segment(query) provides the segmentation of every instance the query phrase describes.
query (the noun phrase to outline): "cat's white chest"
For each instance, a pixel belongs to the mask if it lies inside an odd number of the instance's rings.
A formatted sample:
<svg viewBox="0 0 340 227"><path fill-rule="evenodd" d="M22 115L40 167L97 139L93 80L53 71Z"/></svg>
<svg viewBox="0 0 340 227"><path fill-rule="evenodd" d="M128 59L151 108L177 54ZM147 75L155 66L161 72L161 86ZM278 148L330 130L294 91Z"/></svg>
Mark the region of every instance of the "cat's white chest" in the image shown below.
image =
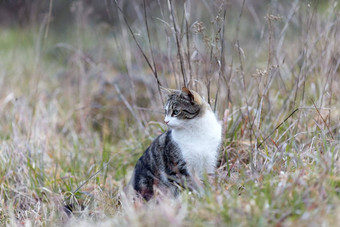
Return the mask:
<svg viewBox="0 0 340 227"><path fill-rule="evenodd" d="M216 166L218 155L218 151L221 141L221 124L217 120L212 112L209 112L199 119L190 123L185 129L177 130L173 130L172 136L174 140L178 145L182 153L183 157L187 164L189 171L193 172L202 178L204 173L213 173Z"/></svg>

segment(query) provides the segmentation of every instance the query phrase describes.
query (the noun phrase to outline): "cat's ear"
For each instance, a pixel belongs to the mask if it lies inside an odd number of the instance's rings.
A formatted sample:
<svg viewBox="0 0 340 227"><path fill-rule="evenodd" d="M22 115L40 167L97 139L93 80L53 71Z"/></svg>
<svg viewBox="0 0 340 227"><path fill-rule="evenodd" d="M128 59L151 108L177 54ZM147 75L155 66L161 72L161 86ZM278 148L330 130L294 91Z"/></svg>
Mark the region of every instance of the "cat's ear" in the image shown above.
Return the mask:
<svg viewBox="0 0 340 227"><path fill-rule="evenodd" d="M194 96L191 92L187 87L183 87L182 90L182 91L185 95L189 97L190 101L194 101Z"/></svg>
<svg viewBox="0 0 340 227"><path fill-rule="evenodd" d="M202 99L198 93L194 91L189 90L187 87L183 87L182 90L183 93L189 97L191 101L196 103L200 105L202 104Z"/></svg>

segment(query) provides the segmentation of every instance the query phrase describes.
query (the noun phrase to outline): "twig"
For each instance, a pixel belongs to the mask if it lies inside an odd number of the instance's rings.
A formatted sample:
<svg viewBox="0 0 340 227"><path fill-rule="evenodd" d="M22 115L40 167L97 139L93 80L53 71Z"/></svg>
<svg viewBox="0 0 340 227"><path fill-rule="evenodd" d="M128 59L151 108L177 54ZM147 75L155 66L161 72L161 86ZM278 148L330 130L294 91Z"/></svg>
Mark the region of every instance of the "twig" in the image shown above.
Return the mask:
<svg viewBox="0 0 340 227"><path fill-rule="evenodd" d="M82 187L86 184L94 177L99 173L105 168L106 168L109 163L110 163L111 159L107 162L107 163L100 168L97 172L92 175L82 183L73 191L71 195L68 196L66 200L69 200L71 196L78 192Z"/></svg>
<svg viewBox="0 0 340 227"><path fill-rule="evenodd" d="M114 87L120 98L131 113L136 120L136 121L138 125L141 130L145 131L145 129L143 125L141 124L141 120L137 114L135 112L132 107L121 92L120 89L116 83L113 83Z"/></svg>
<svg viewBox="0 0 340 227"><path fill-rule="evenodd" d="M308 37L311 29L312 22L318 6L319 4L319 0L317 0L314 8L312 12L312 14L308 23L309 23L307 29L305 41L305 45L304 49L306 49L306 53L308 53L307 45L308 40L309 41ZM302 97L302 101L304 101L305 93L305 89L306 79L307 75L306 68L308 64L308 54L307 55L304 59L305 67L301 69L304 69L303 74L303 84Z"/></svg>
<svg viewBox="0 0 340 227"><path fill-rule="evenodd" d="M188 8L190 8L191 7L190 0L186 0L184 4L185 4L184 11L185 9L185 14L186 32L187 50L187 61L189 68L189 81L191 82L193 80L192 75L192 68L190 59L191 55L190 50L189 30L189 22L188 22L190 14L190 10L188 13ZM189 7L188 5L189 3Z"/></svg>
<svg viewBox="0 0 340 227"><path fill-rule="evenodd" d="M49 10L48 15L46 27L44 38L45 39L47 39L48 34L49 30L49 26L51 21L51 17L52 11L53 0L50 0L49 6Z"/></svg>
<svg viewBox="0 0 340 227"><path fill-rule="evenodd" d="M239 17L237 22L236 31L236 39L238 39L239 32L240 22L242 16L245 3L245 0L243 0L241 9Z"/></svg>
<svg viewBox="0 0 340 227"><path fill-rule="evenodd" d="M313 10L311 17L308 19L307 23L307 28L304 41L302 56L302 62L300 67L299 68L299 72L296 83L296 87L295 91L294 98L293 106L297 105L296 104L297 95L299 87L300 82L302 81L303 84L302 91L301 101L304 102L305 91L306 73L306 69L308 62L308 52L309 48L308 41L309 41L308 37L310 33L312 22L314 15L315 12L318 5L318 0ZM300 119L300 115L299 118L297 119Z"/></svg>
<svg viewBox="0 0 340 227"><path fill-rule="evenodd" d="M220 64L219 76L218 80L217 89L215 97L214 112L216 112L218 97L218 96L220 89L220 84L221 76L224 77L225 66L224 49L224 41L225 25L226 13L226 9L224 9L223 24L221 38L221 54L220 58L221 66Z"/></svg>
<svg viewBox="0 0 340 227"><path fill-rule="evenodd" d="M125 24L126 24L137 46L147 63L149 67L153 73L153 75L154 75L158 85L158 87L162 85L159 80L158 76L155 70L152 66L150 61L141 47L136 38L134 33L133 32L131 27L128 22L126 17L123 11L119 6L117 0L113 1L115 2L116 6L123 16ZM160 89L159 90L160 92Z"/></svg>
<svg viewBox="0 0 340 227"><path fill-rule="evenodd" d="M329 103L329 107L328 124L332 123L331 122L331 107L332 103L333 89L332 90L333 84L333 80L335 76L337 71L339 68L340 63L340 59L338 59L336 65L333 69L332 72L333 70L331 77L330 85L330 89L329 93L330 93Z"/></svg>
<svg viewBox="0 0 340 227"><path fill-rule="evenodd" d="M150 36L149 28L147 19L146 8L145 0L143 0L144 17L145 21L146 28L148 37L149 44L151 55L151 56L153 63L154 74L157 79L157 85L161 100L163 106L164 106L163 97L160 88L161 85L159 80L158 79L158 74L156 64L154 58L153 50L152 48Z"/></svg>
<svg viewBox="0 0 340 227"><path fill-rule="evenodd" d="M205 74L207 75L211 75L213 60L213 49L214 45L210 45L210 51L209 60L210 64L209 67L210 65L209 71L207 70L204 71L208 71L209 72ZM211 86L211 80L210 78L206 80L208 81L207 84L208 82L207 86L208 98L208 104L211 105L210 101L211 97L210 93L211 89L210 90Z"/></svg>
<svg viewBox="0 0 340 227"><path fill-rule="evenodd" d="M270 137L271 137L274 132L284 123L293 115L300 109L298 108L294 110L289 116L284 119L284 121L282 121L269 135L256 147L259 148L260 148L263 143Z"/></svg>
<svg viewBox="0 0 340 227"><path fill-rule="evenodd" d="M176 42L177 46L178 55L180 62L181 70L184 84L185 88L187 86L186 75L184 65L184 61L182 56L181 45L179 38L179 32L177 27L173 10L173 7L172 0L169 0L170 10L171 15L173 22L175 33Z"/></svg>
<svg viewBox="0 0 340 227"><path fill-rule="evenodd" d="M228 79L225 79L226 84L228 89L227 94L228 101L228 105L231 104L232 104L231 95L230 83L233 75L233 59L232 57L230 65L230 69Z"/></svg>
<svg viewBox="0 0 340 227"><path fill-rule="evenodd" d="M320 112L316 106L316 105L313 99L311 99L312 102L316 110L323 122L326 126L333 140L334 138L334 137L329 127L329 126L326 121L322 116Z"/></svg>
<svg viewBox="0 0 340 227"><path fill-rule="evenodd" d="M241 54L241 50L238 37L240 24L240 20L241 20L245 3L245 0L243 0L243 1L240 13L237 24L236 31L236 43L238 51L238 55L240 63L240 68L242 79L242 85L246 96L247 114L249 122L250 130L250 137L249 135L250 144L252 144L253 137L252 139L253 133L253 125L251 122L249 107L249 102L248 98L246 94L246 85L244 71L243 67L243 63ZM255 169L253 159L253 148L251 145L251 151L249 155L250 156L251 170L254 171Z"/></svg>

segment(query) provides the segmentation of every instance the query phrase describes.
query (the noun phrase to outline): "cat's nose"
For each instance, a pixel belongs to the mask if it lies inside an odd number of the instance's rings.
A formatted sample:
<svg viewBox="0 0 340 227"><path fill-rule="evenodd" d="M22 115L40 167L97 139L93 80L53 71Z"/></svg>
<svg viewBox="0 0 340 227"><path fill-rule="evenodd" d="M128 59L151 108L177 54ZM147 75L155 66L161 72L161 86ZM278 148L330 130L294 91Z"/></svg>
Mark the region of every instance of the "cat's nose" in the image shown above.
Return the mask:
<svg viewBox="0 0 340 227"><path fill-rule="evenodd" d="M164 119L164 123L167 124L170 122L165 120Z"/></svg>

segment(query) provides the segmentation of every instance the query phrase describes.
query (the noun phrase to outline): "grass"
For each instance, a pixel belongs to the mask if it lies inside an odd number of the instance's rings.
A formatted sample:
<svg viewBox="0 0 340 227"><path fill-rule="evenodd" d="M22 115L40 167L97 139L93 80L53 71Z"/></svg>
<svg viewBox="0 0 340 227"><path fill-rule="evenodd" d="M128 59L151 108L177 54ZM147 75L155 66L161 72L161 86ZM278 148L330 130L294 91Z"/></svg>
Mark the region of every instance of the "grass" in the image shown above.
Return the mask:
<svg viewBox="0 0 340 227"><path fill-rule="evenodd" d="M174 1L172 10L165 5L150 4L146 7L135 5L136 17L127 19L128 25L115 7L110 13L118 15L116 25L90 23L90 16L79 8L76 19L65 26L65 33L53 28L53 20L46 34L47 24L31 25L24 28L2 26L0 34L0 187L0 225L19 226L82 225L167 226L173 225L186 226L226 225L237 226L307 226L314 225L335 226L339 222L340 200L339 122L340 118L339 93L339 13L336 1L322 2L263 2L264 8L246 0L244 4L231 1L210 3L203 1L185 8L179 3ZM164 87L181 88L183 84L183 74L190 87L197 90L209 101L224 125L224 138L219 166L215 178L205 181L205 191L200 195L186 191L176 200L161 199L147 204L130 204L120 197L120 191L127 182L136 161L155 137L164 131L162 103L155 76ZM74 211L72 215L65 213L65 203ZM133 40L129 27L136 36ZM178 32L175 36L174 22Z"/></svg>

